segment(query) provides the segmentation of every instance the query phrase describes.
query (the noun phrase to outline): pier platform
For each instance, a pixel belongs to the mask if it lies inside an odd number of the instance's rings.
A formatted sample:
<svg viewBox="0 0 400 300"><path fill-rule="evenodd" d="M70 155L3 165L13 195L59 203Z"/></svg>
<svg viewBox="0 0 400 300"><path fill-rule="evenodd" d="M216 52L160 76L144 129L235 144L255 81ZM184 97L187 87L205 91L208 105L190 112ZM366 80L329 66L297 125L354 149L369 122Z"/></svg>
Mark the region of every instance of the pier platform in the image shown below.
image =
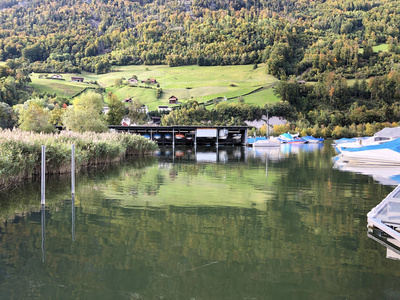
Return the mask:
<svg viewBox="0 0 400 300"><path fill-rule="evenodd" d="M114 132L126 132L134 134L139 134L157 142L160 145L187 145L185 144L194 145L211 145L220 146L229 145L233 146L238 145L245 145L247 141L247 134L248 126L131 126L109 125L109 129Z"/></svg>
<svg viewBox="0 0 400 300"><path fill-rule="evenodd" d="M400 259L400 185L398 185L382 202L375 207L367 214L368 228L368 236L378 242L386 246L390 252L388 255L392 258L397 257L394 259Z"/></svg>

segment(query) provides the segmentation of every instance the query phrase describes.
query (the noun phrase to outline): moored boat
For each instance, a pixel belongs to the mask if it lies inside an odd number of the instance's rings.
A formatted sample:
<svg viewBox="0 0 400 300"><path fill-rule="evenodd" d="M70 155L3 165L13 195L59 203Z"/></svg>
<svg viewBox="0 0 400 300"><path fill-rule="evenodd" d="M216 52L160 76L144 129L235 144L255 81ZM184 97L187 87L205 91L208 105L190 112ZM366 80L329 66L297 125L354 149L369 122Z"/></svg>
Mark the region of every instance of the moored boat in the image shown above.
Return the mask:
<svg viewBox="0 0 400 300"><path fill-rule="evenodd" d="M316 137L306 135L305 137L301 137L305 140L309 142L307 143L321 143L325 140L322 138L314 138Z"/></svg>
<svg viewBox="0 0 400 300"><path fill-rule="evenodd" d="M379 145L385 143L392 141L396 139L400 138L400 127L396 127L392 128L387 127L376 133L373 136L364 138L345 139L342 143L337 141L334 145L335 149L339 152L343 152L343 149L355 148L359 148L367 146Z"/></svg>
<svg viewBox="0 0 400 300"><path fill-rule="evenodd" d="M228 130L226 129L221 129L220 128L218 137L220 140L224 140L227 139L228 135Z"/></svg>
<svg viewBox="0 0 400 300"><path fill-rule="evenodd" d="M260 140L256 141L252 144L254 148L255 147L279 147L280 144L279 141L275 140L267 139L262 139L264 140Z"/></svg>
<svg viewBox="0 0 400 300"><path fill-rule="evenodd" d="M177 133L176 135L175 133L175 139L180 140L184 139L185 137L185 135L181 133Z"/></svg>
<svg viewBox="0 0 400 300"><path fill-rule="evenodd" d="M400 138L380 144L364 146L356 147L341 147L341 154L342 160L348 163L352 163L365 164L386 166L389 165L400 165Z"/></svg>
<svg viewBox="0 0 400 300"><path fill-rule="evenodd" d="M185 134L185 137L186 141L190 142L191 141L194 139L194 134L195 133L189 132Z"/></svg>
<svg viewBox="0 0 400 300"><path fill-rule="evenodd" d="M233 134L232 138L233 138L234 141L240 141L242 136L241 134Z"/></svg>
<svg viewBox="0 0 400 300"><path fill-rule="evenodd" d="M280 134L279 138L278 138L281 143L296 144L305 144L309 142L300 137L295 137L293 136L289 133L285 133L281 135Z"/></svg>

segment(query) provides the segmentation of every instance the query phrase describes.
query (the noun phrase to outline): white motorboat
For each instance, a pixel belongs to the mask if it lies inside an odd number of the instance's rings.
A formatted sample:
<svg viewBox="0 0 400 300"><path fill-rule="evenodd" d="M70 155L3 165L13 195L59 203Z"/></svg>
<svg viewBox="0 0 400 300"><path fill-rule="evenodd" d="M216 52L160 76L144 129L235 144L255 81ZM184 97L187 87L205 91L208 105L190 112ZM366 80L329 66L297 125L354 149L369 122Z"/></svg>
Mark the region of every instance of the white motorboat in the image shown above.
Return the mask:
<svg viewBox="0 0 400 300"><path fill-rule="evenodd" d="M343 149L354 148L360 148L366 146L377 145L391 141L400 138L400 127L396 127L392 128L387 127L378 132L373 135L375 136L364 138L358 138L351 142L339 143L338 142L335 146L339 153L343 151Z"/></svg>
<svg viewBox="0 0 400 300"><path fill-rule="evenodd" d="M364 164L386 166L392 166L400 165L400 138L396 139L379 144L357 147L342 147L340 156L343 162L351 163L356 164Z"/></svg>
<svg viewBox="0 0 400 300"><path fill-rule="evenodd" d="M281 144L277 141L269 139L264 139L262 140L258 140L253 143L253 147L279 147L280 145Z"/></svg>

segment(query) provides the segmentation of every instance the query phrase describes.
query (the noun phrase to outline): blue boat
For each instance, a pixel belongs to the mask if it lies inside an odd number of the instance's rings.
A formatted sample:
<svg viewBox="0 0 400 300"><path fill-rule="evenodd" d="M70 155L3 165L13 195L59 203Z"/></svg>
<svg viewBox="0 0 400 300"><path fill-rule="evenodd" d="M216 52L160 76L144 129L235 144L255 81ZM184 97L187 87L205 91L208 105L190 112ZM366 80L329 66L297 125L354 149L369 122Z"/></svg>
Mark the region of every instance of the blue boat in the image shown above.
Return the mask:
<svg viewBox="0 0 400 300"><path fill-rule="evenodd" d="M306 135L305 137L301 137L305 140L309 142L307 143L321 143L325 140L322 138L314 138L316 137Z"/></svg>
<svg viewBox="0 0 400 300"><path fill-rule="evenodd" d="M305 144L309 142L300 137L294 137L289 133L285 133L281 135L280 135L278 139L281 143L298 144Z"/></svg>

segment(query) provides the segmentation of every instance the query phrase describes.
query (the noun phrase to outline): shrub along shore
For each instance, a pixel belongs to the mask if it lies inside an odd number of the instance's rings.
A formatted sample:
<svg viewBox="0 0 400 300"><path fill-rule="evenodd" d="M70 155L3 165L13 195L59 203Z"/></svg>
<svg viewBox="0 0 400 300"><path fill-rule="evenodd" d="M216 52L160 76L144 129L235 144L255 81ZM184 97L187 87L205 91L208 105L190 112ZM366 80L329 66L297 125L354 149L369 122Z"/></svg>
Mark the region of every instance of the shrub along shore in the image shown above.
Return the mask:
<svg viewBox="0 0 400 300"><path fill-rule="evenodd" d="M67 173L71 171L71 148L74 143L75 147L75 162L77 171L82 168L119 161L129 156L138 155L138 156L149 155L159 148L157 144L141 136L122 133L117 134L113 133L94 133L92 132L80 133L65 131L55 134L39 134L30 132L26 132L15 129L13 130L0 130L0 189L4 189L23 180L36 177L40 175L41 167L41 146L46 145L46 174L56 174Z"/></svg>

